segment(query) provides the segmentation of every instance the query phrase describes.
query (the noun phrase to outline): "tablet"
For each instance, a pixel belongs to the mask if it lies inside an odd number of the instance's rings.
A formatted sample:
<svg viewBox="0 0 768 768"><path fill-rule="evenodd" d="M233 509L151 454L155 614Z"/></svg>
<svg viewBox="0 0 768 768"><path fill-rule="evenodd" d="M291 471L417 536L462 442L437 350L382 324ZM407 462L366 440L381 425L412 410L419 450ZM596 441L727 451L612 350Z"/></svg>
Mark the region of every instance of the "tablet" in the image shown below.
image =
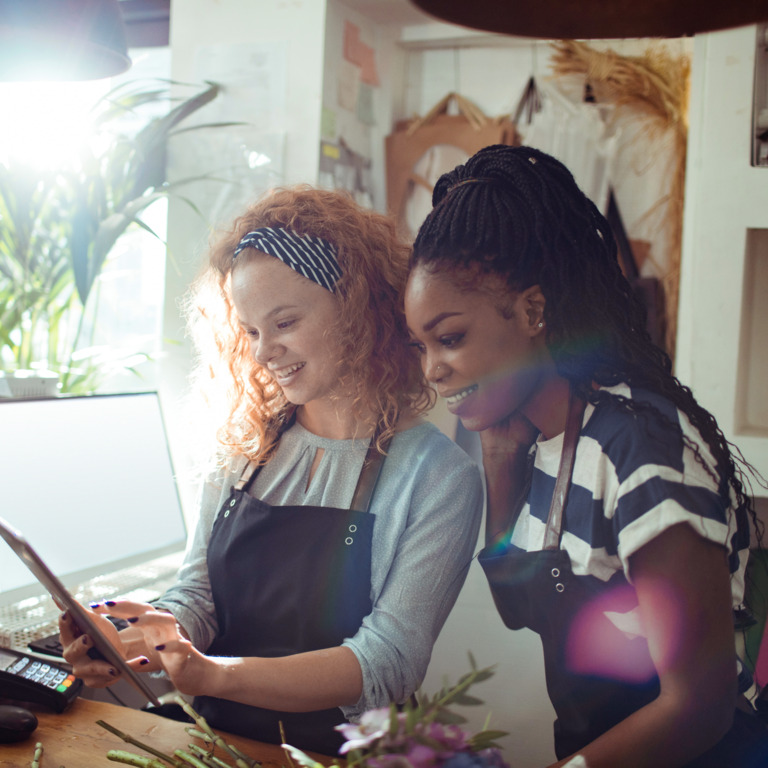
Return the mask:
<svg viewBox="0 0 768 768"><path fill-rule="evenodd" d="M57 576L53 573L19 531L0 517L0 535L24 563L61 609L67 611L81 630L91 638L94 646L106 660L122 673L122 677L134 686L155 706L159 706L160 702L145 680L125 663L123 658L92 619L89 613L69 592Z"/></svg>

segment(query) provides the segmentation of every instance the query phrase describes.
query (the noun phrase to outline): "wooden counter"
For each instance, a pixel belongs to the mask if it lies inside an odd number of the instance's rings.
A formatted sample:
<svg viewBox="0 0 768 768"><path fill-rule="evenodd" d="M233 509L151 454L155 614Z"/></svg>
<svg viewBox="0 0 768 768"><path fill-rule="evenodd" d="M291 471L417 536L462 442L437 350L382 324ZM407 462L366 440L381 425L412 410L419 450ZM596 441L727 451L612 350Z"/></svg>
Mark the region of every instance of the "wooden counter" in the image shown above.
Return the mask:
<svg viewBox="0 0 768 768"><path fill-rule="evenodd" d="M36 711L39 723L38 727L27 740L13 744L0 744L0 768L28 768L33 758L36 743L41 741L44 751L40 764L41 768L114 768L122 764L107 760L106 753L112 749L121 749L141 755L140 749L127 743L95 723L102 720L141 741L167 754L171 754L176 749L185 749L189 743L203 743L192 739L185 731L186 724L145 712L108 703L88 700L81 697L75 700L65 713L57 714L42 710ZM290 765L282 748L277 745L253 741L239 736L231 736L217 731L228 743L234 745L248 756L258 759L265 768L282 768ZM329 766L332 758L313 754L316 759Z"/></svg>

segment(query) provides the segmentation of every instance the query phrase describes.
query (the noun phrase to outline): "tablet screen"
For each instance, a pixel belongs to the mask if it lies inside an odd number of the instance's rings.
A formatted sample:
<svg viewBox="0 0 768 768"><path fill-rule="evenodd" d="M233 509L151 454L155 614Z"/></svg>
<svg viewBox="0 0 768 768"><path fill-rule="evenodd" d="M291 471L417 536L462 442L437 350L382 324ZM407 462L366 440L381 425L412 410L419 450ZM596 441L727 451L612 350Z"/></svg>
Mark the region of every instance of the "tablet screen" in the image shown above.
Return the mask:
<svg viewBox="0 0 768 768"><path fill-rule="evenodd" d="M0 534L59 606L70 614L81 630L89 635L95 647L102 655L111 664L154 705L159 706L160 702L145 680L128 666L120 654L92 620L90 615L81 604L74 599L62 583L48 567L19 531L0 517Z"/></svg>

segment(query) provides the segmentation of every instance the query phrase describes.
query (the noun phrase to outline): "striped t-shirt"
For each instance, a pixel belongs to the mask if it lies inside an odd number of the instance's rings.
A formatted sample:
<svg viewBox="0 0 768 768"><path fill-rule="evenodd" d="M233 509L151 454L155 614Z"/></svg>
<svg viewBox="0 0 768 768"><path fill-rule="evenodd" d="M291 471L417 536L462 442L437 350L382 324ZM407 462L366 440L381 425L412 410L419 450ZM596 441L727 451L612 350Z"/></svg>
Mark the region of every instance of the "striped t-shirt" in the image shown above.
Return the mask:
<svg viewBox="0 0 768 768"><path fill-rule="evenodd" d="M629 413L616 401L601 402L597 407L587 403L577 448L571 485L564 514L561 548L567 550L575 576L590 575L607 582L618 570L629 580L628 561L630 556L665 530L684 521L703 537L728 548L734 608L743 602L744 576L749 544L749 523L746 513L737 517L733 506L726 508L717 492L713 459L709 448L681 410L665 398L652 392L619 385L602 390L649 404L678 425L689 440L698 446L699 453L712 472L705 470L692 449L653 412ZM508 543L510 550L540 551L563 446L563 434L537 443L530 492Z"/></svg>

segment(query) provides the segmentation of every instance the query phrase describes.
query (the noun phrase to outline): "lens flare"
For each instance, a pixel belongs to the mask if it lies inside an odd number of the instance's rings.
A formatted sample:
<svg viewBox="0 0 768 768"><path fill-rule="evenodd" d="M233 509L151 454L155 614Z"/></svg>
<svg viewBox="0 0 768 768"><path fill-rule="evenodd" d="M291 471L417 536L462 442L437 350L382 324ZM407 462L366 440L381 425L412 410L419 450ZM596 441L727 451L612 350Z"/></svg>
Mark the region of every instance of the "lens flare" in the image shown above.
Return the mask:
<svg viewBox="0 0 768 768"><path fill-rule="evenodd" d="M636 594L631 586L623 584L595 598L582 607L572 622L569 630L566 648L566 663L570 671L583 675L638 684L649 682L656 674L656 669L650 656L646 640L641 633Z"/></svg>

